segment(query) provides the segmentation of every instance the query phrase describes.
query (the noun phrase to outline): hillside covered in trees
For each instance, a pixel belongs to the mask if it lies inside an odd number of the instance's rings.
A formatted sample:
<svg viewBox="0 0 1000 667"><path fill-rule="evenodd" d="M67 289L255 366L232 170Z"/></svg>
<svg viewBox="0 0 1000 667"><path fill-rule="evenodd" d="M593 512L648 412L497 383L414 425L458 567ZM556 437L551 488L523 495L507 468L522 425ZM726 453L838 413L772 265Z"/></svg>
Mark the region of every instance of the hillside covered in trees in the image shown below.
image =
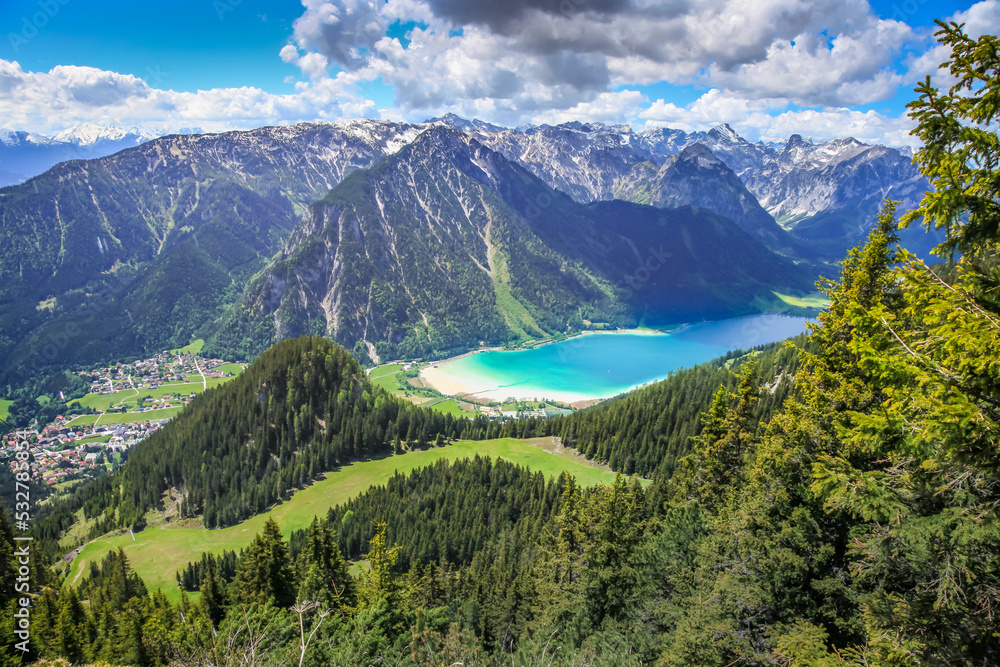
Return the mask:
<svg viewBox="0 0 1000 667"><path fill-rule="evenodd" d="M321 337L305 337L282 342L265 352L234 381L201 394L171 425L134 447L121 471L80 487L69 500L58 506L43 525L47 537L54 537L80 508L85 518L97 521L91 533L95 537L115 528L141 529L147 511L162 507L168 491L179 496L180 516L203 516L207 528L230 525L258 513L328 471L347 461L390 453L404 445L423 446L437 437L451 438L478 425L440 413L420 409L373 386L361 368L347 352Z"/></svg>
<svg viewBox="0 0 1000 667"><path fill-rule="evenodd" d="M1000 362L1000 192L995 124L1000 108L1000 38L964 36L960 25L942 26L938 37L951 51L952 89L941 91L924 82L910 108L924 146L916 158L935 188L903 222L944 229L943 264L931 266L899 249L894 205L887 201L877 226L841 263L839 276L822 284L831 304L799 351L746 356L731 370L708 366L684 377L719 380L707 399L700 380L686 393L677 379L552 424L566 439L586 440L588 452L657 473L651 485L619 475L614 484L584 491L569 475L551 481L503 461L476 460L437 465L389 481L332 510L287 540L271 520L241 553L212 557L195 554L179 582L201 594L175 604L144 587L121 552L112 553L79 582L58 582L44 563L35 563L31 653L15 654L14 531L0 516L0 594L7 609L0 622L0 663L14 665L40 657L128 665L526 665L811 666L994 665L1000 663ZM118 526L132 523L172 485L185 489L185 512L212 510L221 521L253 511L271 485L277 497L323 464L372 451L370 445L456 434L456 423L393 401L368 385L348 354L316 338L276 345L226 390L208 392L124 473L77 495L75 506ZM682 420L697 399L705 405L685 444L667 423L671 408ZM213 440L210 453L187 443L200 428ZM525 421L502 427L535 434L540 424ZM219 456L218 482L200 456ZM489 426L463 423L468 435L487 435ZM352 577L347 558L363 563Z"/></svg>
<svg viewBox="0 0 1000 667"><path fill-rule="evenodd" d="M633 391L619 398L556 419L509 422L488 432L508 437L557 436L567 446L575 448L588 459L607 464L614 471L646 477L669 477L680 459L691 451L691 440L700 430L700 415L709 408L720 387L735 388L737 373L744 363L752 359L765 390L754 410L755 421L767 421L783 404L794 388L794 379L800 351L788 343L774 343L755 351L737 350L711 362L675 372L667 379ZM805 346L806 339L801 337L794 341Z"/></svg>

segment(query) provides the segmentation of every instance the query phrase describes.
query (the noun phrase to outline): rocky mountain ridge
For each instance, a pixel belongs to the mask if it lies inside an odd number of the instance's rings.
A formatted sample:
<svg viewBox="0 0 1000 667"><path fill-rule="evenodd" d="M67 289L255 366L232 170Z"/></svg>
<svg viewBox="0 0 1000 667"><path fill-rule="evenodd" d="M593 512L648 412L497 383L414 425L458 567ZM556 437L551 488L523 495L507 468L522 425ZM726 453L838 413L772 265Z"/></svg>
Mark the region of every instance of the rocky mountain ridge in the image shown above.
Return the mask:
<svg viewBox="0 0 1000 667"><path fill-rule="evenodd" d="M886 196L902 201L901 212L915 206L929 186L912 162L910 150L865 144L849 137L816 143L793 134L779 149L775 143L749 142L724 123L707 132L686 132L664 128L637 132L627 126L610 126L599 123L568 123L560 125L496 131L471 130L477 139L532 171L550 185L583 202L613 199L622 195L621 184L639 174L661 167L667 159L696 144L705 146L737 175L765 211L788 230L830 258L839 257L845 248L861 240L876 218L881 201ZM917 252L926 252L937 240L917 229L904 233L904 240ZM719 212L734 208L733 201L722 203ZM652 165L636 170L645 161Z"/></svg>
<svg viewBox="0 0 1000 667"><path fill-rule="evenodd" d="M838 257L846 247L858 241L873 222L884 196L903 201L902 211L916 205L928 185L911 162L911 151L862 143L850 137L815 143L796 134L781 142L748 142L725 123L705 132L686 132L665 127L636 131L629 126L574 122L511 129L450 114L416 124L366 120L348 120L331 123L304 123L303 127L329 126L332 132L344 132L372 147L380 159L414 140L421 130L440 124L466 132L583 204L622 196L623 190L642 192L643 186L628 187L628 179L661 167L667 159L698 143L708 148L737 175L762 208L782 226L829 258ZM0 132L0 186L21 182L61 161L101 157L149 141L154 134L140 128L103 128L86 123L49 138L22 132ZM906 232L903 240L914 250L924 254L937 240L921 233ZM304 160L326 160L323 145L302 146ZM729 199L711 210L724 214L744 205ZM240 137L240 131L207 136ZM262 128L248 132L275 132L279 128ZM327 182L332 188L340 177Z"/></svg>

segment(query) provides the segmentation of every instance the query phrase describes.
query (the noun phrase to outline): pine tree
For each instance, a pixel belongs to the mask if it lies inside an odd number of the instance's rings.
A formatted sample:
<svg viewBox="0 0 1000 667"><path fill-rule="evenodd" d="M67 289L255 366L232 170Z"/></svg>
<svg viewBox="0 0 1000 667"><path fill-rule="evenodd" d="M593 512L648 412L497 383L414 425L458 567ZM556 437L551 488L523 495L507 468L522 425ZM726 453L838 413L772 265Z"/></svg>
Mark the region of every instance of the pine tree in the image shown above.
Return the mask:
<svg viewBox="0 0 1000 667"><path fill-rule="evenodd" d="M708 411L701 416L701 434L692 438L693 453L682 459L678 469L670 483L672 502L680 505L696 499L710 509L724 501L726 494L739 488L743 482L741 478L745 458L752 453L757 433L757 427L754 409L760 396L758 364L752 355L743 365L738 376L736 392L729 392L724 386L718 389Z"/></svg>
<svg viewBox="0 0 1000 667"><path fill-rule="evenodd" d="M300 582L298 599L321 603L334 607L352 607L356 601L353 579L349 575L348 564L334 542L333 536L326 523L315 517L306 532L306 544L299 557L298 569Z"/></svg>
<svg viewBox="0 0 1000 667"><path fill-rule="evenodd" d="M612 486L600 488L592 502L593 539L586 552L587 566L585 576L586 604L591 626L597 630L607 621L621 622L629 620L637 614L643 594L643 560L646 555L642 547L644 541L646 522L644 493L636 477L628 482L619 474Z"/></svg>
<svg viewBox="0 0 1000 667"><path fill-rule="evenodd" d="M221 621L225 613L225 592L224 583L218 570L216 558L211 554L206 554L205 568L200 589L201 594L200 603L213 624L218 625Z"/></svg>
<svg viewBox="0 0 1000 667"><path fill-rule="evenodd" d="M48 657L54 657L58 654L54 652L57 643L58 633L59 614L60 610L53 589L46 587L38 600L32 613L33 637L34 643L38 648L39 654Z"/></svg>
<svg viewBox="0 0 1000 667"><path fill-rule="evenodd" d="M398 602L402 593L402 588L398 577L392 570L398 558L401 547L397 546L389 547L387 543L387 523L383 520L379 520L376 524L376 532L369 542L369 550L365 557L370 567L362 572L358 594L360 603L364 606L370 606L382 599L388 599L394 603Z"/></svg>
<svg viewBox="0 0 1000 667"><path fill-rule="evenodd" d="M58 646L58 654L73 663L82 662L85 649L82 627L86 620L85 613L74 588L68 587L61 596L60 607L57 626Z"/></svg>
<svg viewBox="0 0 1000 667"><path fill-rule="evenodd" d="M236 598L242 602L263 604L270 600L278 607L287 608L295 602L295 576L287 546L277 523L272 519L267 519L261 533L257 534L238 563L235 576L234 587Z"/></svg>
<svg viewBox="0 0 1000 667"><path fill-rule="evenodd" d="M996 604L1000 583L1000 550L997 433L1000 429L1000 317L995 291L1000 219L997 203L997 142L994 122L1000 110L1000 40L991 34L972 40L959 25L939 23L938 38L952 51L947 67L958 82L944 93L932 87L929 79L918 87L919 100L909 104L924 146L915 157L934 186L918 208L904 217L904 224L922 219L930 227L945 228L946 241L935 251L947 257L956 250L964 254L955 264L934 268L908 254L879 281L894 298L866 299L864 292L845 300L842 325L827 332L818 351L829 350L826 364L803 387L809 391L828 376L839 392L838 449L818 454L812 488L831 513L849 514L856 524L850 551L866 641L843 657L859 655L874 663L991 664L1000 660L1000 646L996 640ZM781 641L782 652L795 660L819 651L803 640L804 626ZM840 659L829 653L815 660L833 664Z"/></svg>
<svg viewBox="0 0 1000 667"><path fill-rule="evenodd" d="M558 514L543 544L542 553L534 569L535 586L537 593L534 613L537 619L538 631L543 635L556 631L562 633L563 641L577 643L582 640L586 619L583 575L586 567L585 552L589 544L585 519L585 504L581 494L581 489L572 475L564 473L560 480L563 487Z"/></svg>

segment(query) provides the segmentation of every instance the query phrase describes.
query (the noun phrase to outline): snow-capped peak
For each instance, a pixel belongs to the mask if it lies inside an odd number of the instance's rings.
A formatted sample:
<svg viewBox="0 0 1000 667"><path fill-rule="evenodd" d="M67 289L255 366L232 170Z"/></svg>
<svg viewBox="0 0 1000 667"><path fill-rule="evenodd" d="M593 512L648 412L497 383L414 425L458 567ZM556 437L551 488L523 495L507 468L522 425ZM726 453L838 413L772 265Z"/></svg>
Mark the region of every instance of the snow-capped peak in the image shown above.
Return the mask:
<svg viewBox="0 0 1000 667"><path fill-rule="evenodd" d="M125 140L134 139L136 144L142 143L156 137L157 135L137 127L130 127L112 126L104 127L88 122L75 127L66 129L56 134L53 138L57 141L69 143L81 146L90 146L102 141L112 141L117 142Z"/></svg>
<svg viewBox="0 0 1000 667"><path fill-rule="evenodd" d="M710 135L714 134L717 140L724 141L730 143L741 143L744 141L728 123L724 123L715 127L709 131Z"/></svg>
<svg viewBox="0 0 1000 667"><path fill-rule="evenodd" d="M448 113L442 116L426 119L422 124L441 124L459 129L465 131L474 131L492 133L505 131L506 128L478 119L469 120L461 117L453 113Z"/></svg>
<svg viewBox="0 0 1000 667"><path fill-rule="evenodd" d="M0 130L0 145L9 146L15 146L27 144L42 145L49 145L54 144L52 140L44 136L23 131L13 130Z"/></svg>

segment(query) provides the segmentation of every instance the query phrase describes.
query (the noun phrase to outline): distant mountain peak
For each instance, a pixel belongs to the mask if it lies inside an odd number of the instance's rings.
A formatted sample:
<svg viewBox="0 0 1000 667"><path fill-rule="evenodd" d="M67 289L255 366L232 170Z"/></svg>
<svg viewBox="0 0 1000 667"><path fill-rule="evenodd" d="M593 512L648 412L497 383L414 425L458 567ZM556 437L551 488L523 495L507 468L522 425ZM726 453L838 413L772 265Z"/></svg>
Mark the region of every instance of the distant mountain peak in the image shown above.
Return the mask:
<svg viewBox="0 0 1000 667"><path fill-rule="evenodd" d="M787 150L800 147L810 147L813 145L811 140L806 140L799 134L791 134L789 137L785 146L786 151Z"/></svg>
<svg viewBox="0 0 1000 667"><path fill-rule="evenodd" d="M23 131L15 130L0 130L0 145L9 146L15 146L28 144L43 145L51 145L55 142L44 136Z"/></svg>
<svg viewBox="0 0 1000 667"><path fill-rule="evenodd" d="M837 138L826 142L828 145L840 148L841 147L852 147L863 146L864 144L853 137L847 137L843 138Z"/></svg>
<svg viewBox="0 0 1000 667"><path fill-rule="evenodd" d="M158 135L138 127L106 126L100 126L90 122L86 122L78 126L66 129L58 133L52 138L56 141L74 144L80 146L91 146L102 141L120 142L126 140L134 139L136 145L157 137Z"/></svg>
<svg viewBox="0 0 1000 667"><path fill-rule="evenodd" d="M744 143L746 140L741 137L728 123L724 123L713 128L707 133L709 136L718 140L730 143Z"/></svg>
<svg viewBox="0 0 1000 667"><path fill-rule="evenodd" d="M683 162L697 162L700 167L712 167L725 164L708 147L701 143L695 143L682 150L677 159Z"/></svg>
<svg viewBox="0 0 1000 667"><path fill-rule="evenodd" d="M501 132L507 129L503 127L477 119L470 120L449 112L443 116L431 118L424 121L424 123L440 123L466 131L495 132Z"/></svg>

